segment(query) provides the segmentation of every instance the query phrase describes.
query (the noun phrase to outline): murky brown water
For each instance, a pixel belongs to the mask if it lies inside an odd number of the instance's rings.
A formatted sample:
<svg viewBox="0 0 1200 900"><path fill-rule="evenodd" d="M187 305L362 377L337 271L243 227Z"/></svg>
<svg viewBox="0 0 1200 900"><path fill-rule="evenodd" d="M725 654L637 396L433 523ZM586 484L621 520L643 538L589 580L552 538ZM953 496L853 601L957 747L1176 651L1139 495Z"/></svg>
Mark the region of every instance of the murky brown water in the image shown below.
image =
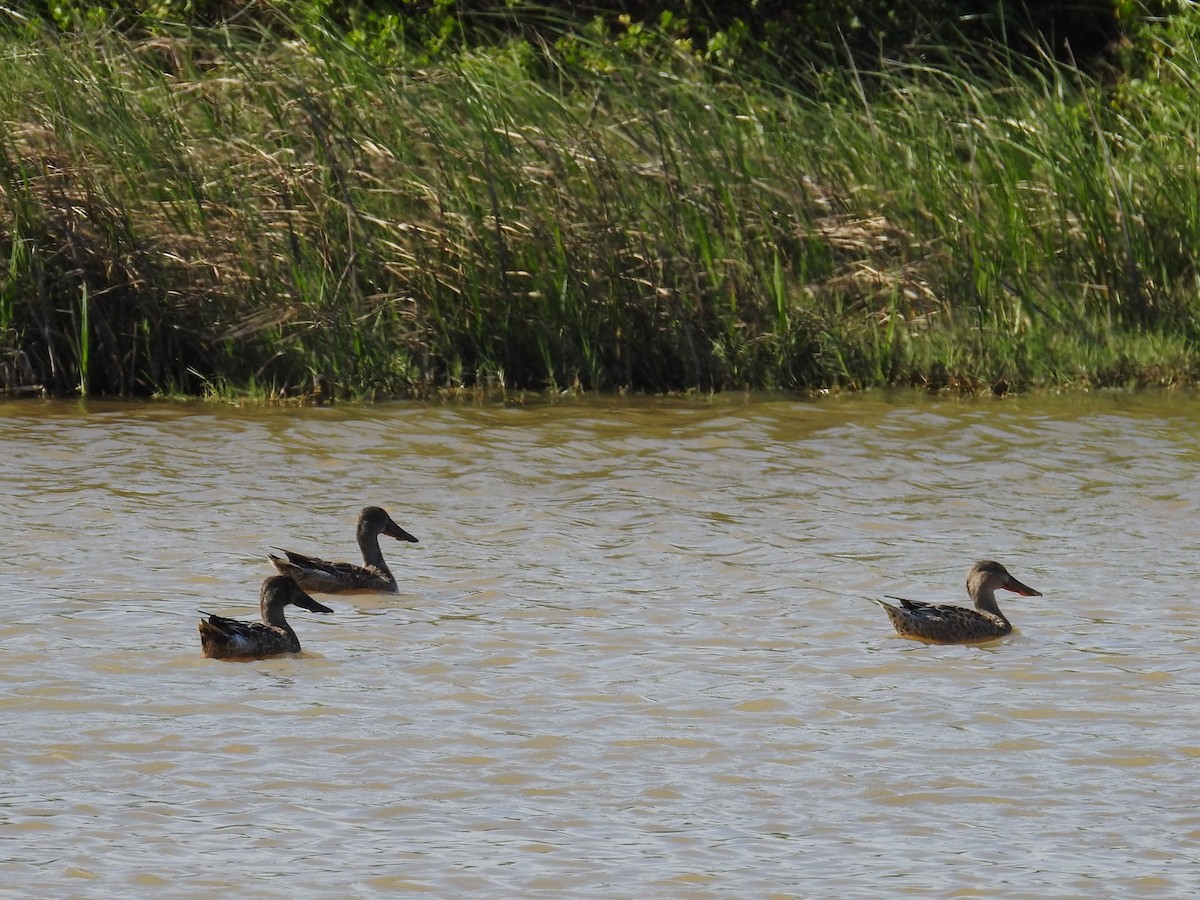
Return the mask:
<svg viewBox="0 0 1200 900"><path fill-rule="evenodd" d="M525 408L408 406L248 410L166 405L0 404L0 507L5 525L0 636L0 872L26 895L313 896L426 891L439 896L763 897L768 896L1180 896L1200 890L1198 559L1200 544L1200 401L1175 395L925 402L909 396L809 403L620 401ZM252 617L271 546L353 559L353 517L365 503L382 504L421 544L383 543L403 586L400 597L332 598L335 616L291 613L306 655L239 665L200 658L196 608ZM965 569L979 556L993 556L1046 596L1002 602L1020 633L987 648L931 647L895 638L870 595L962 600Z"/></svg>

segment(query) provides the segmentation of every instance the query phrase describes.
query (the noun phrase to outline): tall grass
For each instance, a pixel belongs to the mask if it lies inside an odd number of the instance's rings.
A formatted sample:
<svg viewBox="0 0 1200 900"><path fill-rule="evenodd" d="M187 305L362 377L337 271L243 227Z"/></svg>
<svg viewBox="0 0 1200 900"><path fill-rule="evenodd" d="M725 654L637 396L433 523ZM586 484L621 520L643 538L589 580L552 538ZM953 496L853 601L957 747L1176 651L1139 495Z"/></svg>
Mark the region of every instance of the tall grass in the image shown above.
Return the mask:
<svg viewBox="0 0 1200 900"><path fill-rule="evenodd" d="M1200 113L1193 102L1200 66L1193 44L1177 47L1158 83L1102 86L1054 63L977 74L910 67L869 74L827 73L801 89L769 74L712 77L688 54L664 44L643 60L595 45L585 67L527 44L466 53L435 67L367 59L334 36L311 31L294 43L200 32L136 42L106 32L69 45L45 36L8 44L0 67L0 235L7 264L0 287L0 343L52 392L135 393L256 389L275 396L302 392L315 381L359 397L417 394L449 385L659 390L907 384L1014 387L1190 380L1197 376Z"/></svg>

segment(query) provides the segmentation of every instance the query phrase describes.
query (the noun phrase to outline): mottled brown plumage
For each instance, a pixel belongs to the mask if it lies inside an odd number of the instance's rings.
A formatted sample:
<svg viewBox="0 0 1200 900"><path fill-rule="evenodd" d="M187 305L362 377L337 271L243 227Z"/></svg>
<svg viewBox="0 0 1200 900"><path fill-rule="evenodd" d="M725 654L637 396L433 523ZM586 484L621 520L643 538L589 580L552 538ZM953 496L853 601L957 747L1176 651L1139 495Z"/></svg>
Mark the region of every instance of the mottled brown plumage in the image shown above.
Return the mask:
<svg viewBox="0 0 1200 900"><path fill-rule="evenodd" d="M321 604L306 594L291 578L284 576L273 576L264 580L260 592L260 607L261 623L247 623L208 613L198 624L204 656L221 659L253 659L288 653L295 653L301 650L299 640L285 618L284 607L293 604L314 612L333 613L332 609Z"/></svg>
<svg viewBox="0 0 1200 900"><path fill-rule="evenodd" d="M994 592L1000 589L1009 590L1023 596L1042 596L1039 592L1018 581L999 563L987 560L974 563L967 577L967 590L975 609L951 605L937 605L894 597L901 605L897 607L882 600L874 599L885 609L898 635L933 643L973 643L998 639L1011 633L1012 625L999 609Z"/></svg>
<svg viewBox="0 0 1200 900"><path fill-rule="evenodd" d="M401 541L418 542L416 538L397 525L383 509L372 506L361 509L357 525L357 538L364 560L364 566L343 562L334 563L285 550L281 551L287 559L270 554L270 561L280 573L293 578L302 589L309 592L330 594L337 593L366 592L397 593L397 582L384 560L378 541L379 535L384 534Z"/></svg>

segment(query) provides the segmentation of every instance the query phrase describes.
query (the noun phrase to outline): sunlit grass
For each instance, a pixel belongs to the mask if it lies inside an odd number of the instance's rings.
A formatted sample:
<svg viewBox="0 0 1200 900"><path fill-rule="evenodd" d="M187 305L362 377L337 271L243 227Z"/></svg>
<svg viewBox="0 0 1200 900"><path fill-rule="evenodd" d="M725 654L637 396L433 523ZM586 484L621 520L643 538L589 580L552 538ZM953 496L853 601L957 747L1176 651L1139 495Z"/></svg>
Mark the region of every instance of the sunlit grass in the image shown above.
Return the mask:
<svg viewBox="0 0 1200 900"><path fill-rule="evenodd" d="M465 54L436 67L383 65L311 30L304 42L232 40L224 33L131 42L111 33L62 44L50 38L11 40L0 60L0 237L8 266L0 292L0 339L36 362L36 375L53 391L301 394L321 378L342 396L385 397L486 383L514 389L806 389L904 384L967 389L1182 382L1196 379L1200 227L1195 50L1179 47L1159 85L1100 86L1057 64L984 75L904 68L863 77L831 73L801 88L773 76L709 77L689 55L658 48L653 66L625 56L604 67L598 45L587 69L527 45Z"/></svg>

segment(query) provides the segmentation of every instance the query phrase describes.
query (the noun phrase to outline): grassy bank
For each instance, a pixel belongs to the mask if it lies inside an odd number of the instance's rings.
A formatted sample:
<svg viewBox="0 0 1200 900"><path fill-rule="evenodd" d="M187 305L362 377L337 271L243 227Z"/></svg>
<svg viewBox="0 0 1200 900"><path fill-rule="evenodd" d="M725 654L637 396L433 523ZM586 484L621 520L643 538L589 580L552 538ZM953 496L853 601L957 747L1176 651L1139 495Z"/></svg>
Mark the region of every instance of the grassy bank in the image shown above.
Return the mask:
<svg viewBox="0 0 1200 900"><path fill-rule="evenodd" d="M589 45L584 66L561 52L518 45L418 67L397 46L385 66L313 31L305 42L232 38L224 31L132 41L110 32L68 41L46 36L9 40L0 59L0 247L7 262L0 285L0 374L7 385L38 383L57 393L298 393L318 375L338 396L415 396L453 385L641 390L858 387L893 384L1016 388L1195 381L1200 373L1200 274L1195 263L1200 242L1200 58L1180 26L1153 79L1100 86L1061 66L973 74L907 68L875 74L827 73L801 89L768 75L715 78L685 52L654 44L644 60Z"/></svg>

